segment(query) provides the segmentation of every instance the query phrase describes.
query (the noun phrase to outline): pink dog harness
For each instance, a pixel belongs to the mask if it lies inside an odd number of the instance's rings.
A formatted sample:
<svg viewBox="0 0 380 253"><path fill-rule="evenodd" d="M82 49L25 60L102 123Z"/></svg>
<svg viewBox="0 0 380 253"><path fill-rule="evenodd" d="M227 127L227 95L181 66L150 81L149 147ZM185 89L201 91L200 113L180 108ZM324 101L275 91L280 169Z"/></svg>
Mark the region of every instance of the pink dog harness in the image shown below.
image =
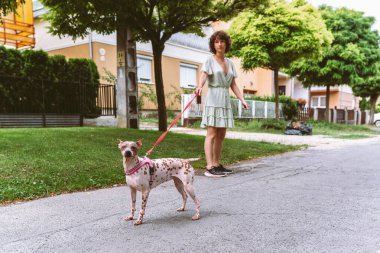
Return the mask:
<svg viewBox="0 0 380 253"><path fill-rule="evenodd" d="M150 174L152 174L152 170L154 166L153 162L148 158L145 156L142 161L141 161L134 167L130 170L125 170L125 174L127 175L131 175L135 173L141 168L145 165L148 164L149 164L150 172Z"/></svg>

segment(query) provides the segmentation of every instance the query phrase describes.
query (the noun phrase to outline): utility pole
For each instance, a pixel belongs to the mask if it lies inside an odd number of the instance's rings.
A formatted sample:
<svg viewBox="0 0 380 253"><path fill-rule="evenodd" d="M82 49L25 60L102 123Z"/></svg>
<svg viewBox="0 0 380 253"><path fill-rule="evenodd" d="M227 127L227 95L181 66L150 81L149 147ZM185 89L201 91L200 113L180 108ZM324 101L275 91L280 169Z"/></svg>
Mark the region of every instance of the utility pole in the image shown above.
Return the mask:
<svg viewBox="0 0 380 253"><path fill-rule="evenodd" d="M117 126L121 128L133 128L138 129L139 126L138 121L138 96L137 73L136 43L133 39L130 29L128 29L127 25L123 23L119 23L117 30L117 80L116 89L117 119Z"/></svg>

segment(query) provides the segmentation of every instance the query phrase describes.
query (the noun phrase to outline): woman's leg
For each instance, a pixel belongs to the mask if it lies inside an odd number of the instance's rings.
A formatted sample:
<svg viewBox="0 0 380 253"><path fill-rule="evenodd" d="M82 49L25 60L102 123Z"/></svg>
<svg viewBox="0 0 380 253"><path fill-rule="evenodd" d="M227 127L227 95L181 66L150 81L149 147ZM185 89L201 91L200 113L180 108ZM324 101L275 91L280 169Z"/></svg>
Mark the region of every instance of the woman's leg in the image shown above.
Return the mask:
<svg viewBox="0 0 380 253"><path fill-rule="evenodd" d="M207 127L207 133L204 144L204 148L206 159L207 165L207 169L210 169L213 165L214 167L213 160L213 148L217 134L217 128L213 127Z"/></svg>
<svg viewBox="0 0 380 253"><path fill-rule="evenodd" d="M213 166L218 166L220 163L221 153L226 133L226 128L217 128L215 142L214 140L213 150L213 154L212 158L213 158L212 162Z"/></svg>

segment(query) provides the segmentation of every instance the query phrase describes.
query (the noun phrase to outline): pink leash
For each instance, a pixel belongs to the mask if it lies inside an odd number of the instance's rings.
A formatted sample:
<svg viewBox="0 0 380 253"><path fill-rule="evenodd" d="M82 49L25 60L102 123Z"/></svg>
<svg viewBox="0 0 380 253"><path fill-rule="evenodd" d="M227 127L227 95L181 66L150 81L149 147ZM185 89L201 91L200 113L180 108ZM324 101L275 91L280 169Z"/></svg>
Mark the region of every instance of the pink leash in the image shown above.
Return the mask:
<svg viewBox="0 0 380 253"><path fill-rule="evenodd" d="M150 155L153 150L165 137L168 132L176 123L182 115L188 108L194 100L198 95L199 94L195 94L195 95L189 102L185 107L182 112L178 115L170 125L166 131L161 135L153 146L146 154L146 156Z"/></svg>

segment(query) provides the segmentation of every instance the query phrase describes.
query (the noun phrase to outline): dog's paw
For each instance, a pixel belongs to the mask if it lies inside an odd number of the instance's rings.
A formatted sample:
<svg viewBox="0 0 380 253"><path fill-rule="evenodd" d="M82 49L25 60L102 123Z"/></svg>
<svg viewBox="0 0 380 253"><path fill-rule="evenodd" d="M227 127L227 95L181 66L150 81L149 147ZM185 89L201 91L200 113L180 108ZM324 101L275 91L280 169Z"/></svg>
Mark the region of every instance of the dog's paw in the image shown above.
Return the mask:
<svg viewBox="0 0 380 253"><path fill-rule="evenodd" d="M200 218L200 214L199 213L195 214L192 218L192 220L199 220Z"/></svg>
<svg viewBox="0 0 380 253"><path fill-rule="evenodd" d="M133 216L127 216L123 218L125 221L129 221L134 219Z"/></svg>
<svg viewBox="0 0 380 253"><path fill-rule="evenodd" d="M135 225L141 225L143 223L142 220L136 220L134 224Z"/></svg>
<svg viewBox="0 0 380 253"><path fill-rule="evenodd" d="M185 211L185 208L183 207L179 208L178 207L177 212L179 212Z"/></svg>

